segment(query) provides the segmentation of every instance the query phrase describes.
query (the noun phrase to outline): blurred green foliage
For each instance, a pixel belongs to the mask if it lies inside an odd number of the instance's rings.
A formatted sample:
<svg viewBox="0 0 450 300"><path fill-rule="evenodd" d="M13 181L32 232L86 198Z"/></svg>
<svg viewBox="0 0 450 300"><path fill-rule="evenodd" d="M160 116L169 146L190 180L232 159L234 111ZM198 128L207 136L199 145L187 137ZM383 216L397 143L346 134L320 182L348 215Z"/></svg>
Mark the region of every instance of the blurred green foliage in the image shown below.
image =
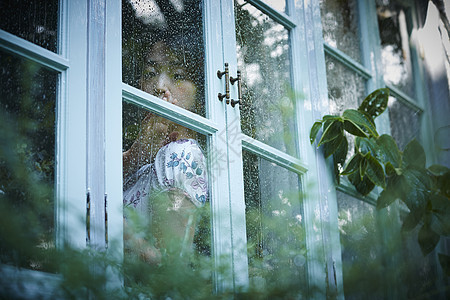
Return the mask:
<svg viewBox="0 0 450 300"><path fill-rule="evenodd" d="M310 131L310 140L312 144L320 136L317 146L323 146L324 157L329 157L333 154L333 163L338 184L342 175L346 176L350 182L361 195L367 195L378 185L382 190L377 199L377 209L386 208L399 199L407 208L408 213L403 220L402 231L407 232L419 226L418 241L423 255L427 255L434 250L442 236L446 237L450 236L450 169L441 165L432 165L426 168L426 156L423 147L415 139L407 144L404 150L400 151L391 135L384 134L380 136L376 130L374 119L386 110L389 96L389 89L383 88L375 91L366 97L358 109L346 109L341 116L325 115L322 120L315 122ZM345 133L355 136L355 153L347 162L348 142ZM445 261L449 257L445 254L440 254L441 262ZM324 130L319 136L320 129Z"/></svg>

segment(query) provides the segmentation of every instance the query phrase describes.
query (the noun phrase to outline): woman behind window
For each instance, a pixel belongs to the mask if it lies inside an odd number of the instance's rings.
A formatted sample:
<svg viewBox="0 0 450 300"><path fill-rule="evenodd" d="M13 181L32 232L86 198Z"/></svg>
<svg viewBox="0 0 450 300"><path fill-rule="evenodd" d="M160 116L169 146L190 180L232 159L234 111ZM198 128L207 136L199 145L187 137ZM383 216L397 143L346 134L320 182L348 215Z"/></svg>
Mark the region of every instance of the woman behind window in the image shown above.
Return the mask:
<svg viewBox="0 0 450 300"><path fill-rule="evenodd" d="M195 229L197 208L205 205L208 195L206 160L197 140L197 135L194 131L149 112L140 123L140 129L136 139L123 154L124 196L124 206L129 210L128 215L136 213L147 220L142 226L150 228L152 239L136 236L135 228L130 230L127 219L125 223L125 245L128 251L136 253L143 260L152 264L160 264L161 255L168 252L182 256L192 248ZM151 43L144 56L142 70L139 80L141 89L179 107L196 112L199 106L199 87L200 77L196 53L190 53L193 49L186 37L179 35L164 34L152 36L155 42Z"/></svg>

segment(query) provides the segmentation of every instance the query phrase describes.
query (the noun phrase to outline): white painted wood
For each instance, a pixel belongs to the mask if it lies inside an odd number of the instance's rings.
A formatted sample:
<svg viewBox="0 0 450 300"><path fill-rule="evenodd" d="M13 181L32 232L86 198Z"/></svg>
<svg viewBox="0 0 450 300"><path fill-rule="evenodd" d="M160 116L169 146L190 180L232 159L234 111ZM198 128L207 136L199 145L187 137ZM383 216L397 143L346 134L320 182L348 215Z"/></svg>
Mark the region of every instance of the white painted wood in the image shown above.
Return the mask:
<svg viewBox="0 0 450 300"><path fill-rule="evenodd" d="M104 250L106 246L105 239L105 211L104 207L105 203L105 139L105 115L106 87L105 83L106 71L105 47L106 39L105 33L106 19L105 9L106 4L104 0L89 0L88 5L87 16L88 20L87 69L87 188L90 194L90 246L99 250Z"/></svg>
<svg viewBox="0 0 450 300"><path fill-rule="evenodd" d="M60 55L39 46L9 33L5 31L0 29L0 47L4 50L11 52L21 57L29 59L52 70L59 72L66 70L69 66L69 61Z"/></svg>

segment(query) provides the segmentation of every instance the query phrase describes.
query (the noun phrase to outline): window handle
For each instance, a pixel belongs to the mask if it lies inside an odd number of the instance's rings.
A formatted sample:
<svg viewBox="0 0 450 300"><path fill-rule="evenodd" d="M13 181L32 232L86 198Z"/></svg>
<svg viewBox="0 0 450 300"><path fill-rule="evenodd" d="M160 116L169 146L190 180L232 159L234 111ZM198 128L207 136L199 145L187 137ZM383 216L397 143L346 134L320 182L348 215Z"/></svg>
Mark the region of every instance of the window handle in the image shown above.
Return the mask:
<svg viewBox="0 0 450 300"><path fill-rule="evenodd" d="M242 105L242 94L241 77L241 73L238 69L237 73L237 77L236 78L232 77L230 77L230 81L233 86L236 81L237 81L238 85L238 100L235 100L231 99L231 104L233 108L236 104Z"/></svg>
<svg viewBox="0 0 450 300"><path fill-rule="evenodd" d="M90 189L88 189L86 195L86 244L89 245L90 243L90 211L91 207L90 198Z"/></svg>
<svg viewBox="0 0 450 300"><path fill-rule="evenodd" d="M225 63L225 70L223 71L218 70L217 73L218 78L221 79L222 79L223 75L225 75L225 94L218 93L218 97L220 101L223 101L223 98L226 98L226 103L229 104L230 102L230 96L229 77L229 72L228 63Z"/></svg>
<svg viewBox="0 0 450 300"><path fill-rule="evenodd" d="M105 248L108 248L108 219L107 202L107 195L105 192L104 201L104 205L105 223Z"/></svg>

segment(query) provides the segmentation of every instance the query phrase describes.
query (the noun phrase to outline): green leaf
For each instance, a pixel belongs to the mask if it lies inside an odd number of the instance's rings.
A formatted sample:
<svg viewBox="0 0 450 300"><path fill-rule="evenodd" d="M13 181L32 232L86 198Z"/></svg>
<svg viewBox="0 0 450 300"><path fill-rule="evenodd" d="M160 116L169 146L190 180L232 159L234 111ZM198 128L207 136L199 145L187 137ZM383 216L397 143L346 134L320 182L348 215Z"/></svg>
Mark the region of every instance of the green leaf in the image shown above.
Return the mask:
<svg viewBox="0 0 450 300"><path fill-rule="evenodd" d="M385 175L384 170L382 166L378 161L376 158L369 154L366 158L367 163L367 167L365 172L366 174L372 182L376 185L384 188L385 186Z"/></svg>
<svg viewBox="0 0 450 300"><path fill-rule="evenodd" d="M359 171L348 176L348 178L352 184L353 184L358 192L365 196L371 192L375 186L375 184L366 176L364 176L362 180Z"/></svg>
<svg viewBox="0 0 450 300"><path fill-rule="evenodd" d="M359 170L361 181L365 175L365 174L367 167L367 161L365 157L363 156L362 160L360 162Z"/></svg>
<svg viewBox="0 0 450 300"><path fill-rule="evenodd" d="M422 211L411 211L406 217L404 221L403 222L401 230L404 232L407 232L413 230L419 223L423 215L424 214L420 212Z"/></svg>
<svg viewBox="0 0 450 300"><path fill-rule="evenodd" d="M407 144L403 152L403 166L406 167L412 167L425 168L426 160L426 156L423 147L420 145L421 144L414 139L412 141Z"/></svg>
<svg viewBox="0 0 450 300"><path fill-rule="evenodd" d="M362 136L366 136L360 134L361 131L366 132L373 136L377 137L378 135L376 130L375 125L366 115L359 111L352 109L348 109L344 111L342 116L344 120L344 123L346 127L345 129L349 132L355 135ZM356 129L354 128L358 129L354 133L350 131Z"/></svg>
<svg viewBox="0 0 450 300"><path fill-rule="evenodd" d="M343 167L348 151L348 142L346 137L344 136L346 135L342 135L343 137L342 141L341 141L336 150L334 153L334 156L335 162L341 164Z"/></svg>
<svg viewBox="0 0 450 300"><path fill-rule="evenodd" d="M335 121L327 122L326 125L325 130L319 142L318 147L325 143L330 141L342 135L343 131L343 123L339 120L333 120Z"/></svg>
<svg viewBox="0 0 450 300"><path fill-rule="evenodd" d="M405 193L402 199L410 210L420 210L425 209L426 201L426 194L428 193L430 186L430 179L424 171L415 169L408 169L403 172L404 183L401 190Z"/></svg>
<svg viewBox="0 0 450 300"><path fill-rule="evenodd" d="M434 194L436 195L431 196L430 199L432 208L431 217L431 228L437 233L444 236L450 236L450 200L446 197Z"/></svg>
<svg viewBox="0 0 450 300"><path fill-rule="evenodd" d="M310 139L311 145L314 142L320 129L322 126L322 121L318 121L313 124L313 125L310 132Z"/></svg>
<svg viewBox="0 0 450 300"><path fill-rule="evenodd" d="M346 142L346 138L344 136L343 132L341 132L341 134L336 138L332 140L325 143L324 144L324 157L327 158L331 155L337 150L339 146L343 141L344 139Z"/></svg>
<svg viewBox="0 0 450 300"><path fill-rule="evenodd" d="M401 154L395 141L390 135L384 134L376 140L378 147L378 155L385 165L389 163L395 168L399 168L401 165L401 158L402 160Z"/></svg>
<svg viewBox="0 0 450 300"><path fill-rule="evenodd" d="M362 112L368 116L372 119L374 119L382 113L384 112L387 107L389 96L389 89L385 88L381 88L383 89L378 89L373 92L367 96L361 104L358 110Z"/></svg>
<svg viewBox="0 0 450 300"><path fill-rule="evenodd" d="M403 185L402 181L404 180L402 176L399 176L395 175L388 178L386 187L380 194L380 195L377 200L377 209L381 209L386 207L393 203L394 201L402 196L402 191Z"/></svg>
<svg viewBox="0 0 450 300"><path fill-rule="evenodd" d="M355 173L358 169L359 171L360 160L361 162L362 157L360 153L357 153L353 155L341 174L342 175L349 175Z"/></svg>
<svg viewBox="0 0 450 300"><path fill-rule="evenodd" d="M347 120L344 120L344 129L351 134L357 136L363 137L367 137L367 135L362 128L358 126L352 122Z"/></svg>
<svg viewBox="0 0 450 300"><path fill-rule="evenodd" d="M376 155L378 151L378 146L374 138L368 138L356 137L355 142L355 144L358 150L359 151L363 154L372 153L372 155Z"/></svg>
<svg viewBox="0 0 450 300"><path fill-rule="evenodd" d="M397 173L396 172L396 171L392 164L389 162L388 161L385 165L385 171L387 176L391 176Z"/></svg>
<svg viewBox="0 0 450 300"><path fill-rule="evenodd" d="M450 169L444 166L435 164L431 166L428 169L433 175L438 176L444 175L446 173L450 171Z"/></svg>
<svg viewBox="0 0 450 300"><path fill-rule="evenodd" d="M447 196L445 197L450 198L450 172L449 172L437 177L437 185L442 195Z"/></svg>
<svg viewBox="0 0 450 300"><path fill-rule="evenodd" d="M418 241L421 249L424 256L432 252L438 243L440 238L440 236L429 227L425 225L423 225L418 234Z"/></svg>
<svg viewBox="0 0 450 300"><path fill-rule="evenodd" d="M445 254L439 253L438 255L440 264L444 272L447 276L450 276L450 256L449 256Z"/></svg>

